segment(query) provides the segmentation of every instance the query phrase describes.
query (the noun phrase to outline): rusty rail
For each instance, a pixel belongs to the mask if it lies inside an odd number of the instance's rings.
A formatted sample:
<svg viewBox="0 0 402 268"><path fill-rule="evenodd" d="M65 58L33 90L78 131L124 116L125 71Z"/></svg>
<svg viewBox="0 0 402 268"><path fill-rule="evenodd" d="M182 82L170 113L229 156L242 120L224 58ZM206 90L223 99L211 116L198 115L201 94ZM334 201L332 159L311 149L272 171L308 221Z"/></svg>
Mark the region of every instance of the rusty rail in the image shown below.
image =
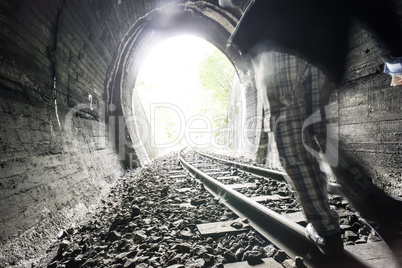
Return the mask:
<svg viewBox="0 0 402 268"><path fill-rule="evenodd" d="M357 256L346 250L342 256L332 257L325 256L318 250L316 246L305 237L305 229L301 226L264 206L248 198L236 191L230 188L193 166L182 157L181 153L184 149L178 153L178 157L183 167L191 173L204 184L205 188L211 192L214 196L219 198L221 202L242 218L247 218L251 226L267 239L279 248L285 251L290 257L294 258L297 256L303 257L305 263L310 267L371 267L366 262ZM277 175L278 171L273 174Z"/></svg>

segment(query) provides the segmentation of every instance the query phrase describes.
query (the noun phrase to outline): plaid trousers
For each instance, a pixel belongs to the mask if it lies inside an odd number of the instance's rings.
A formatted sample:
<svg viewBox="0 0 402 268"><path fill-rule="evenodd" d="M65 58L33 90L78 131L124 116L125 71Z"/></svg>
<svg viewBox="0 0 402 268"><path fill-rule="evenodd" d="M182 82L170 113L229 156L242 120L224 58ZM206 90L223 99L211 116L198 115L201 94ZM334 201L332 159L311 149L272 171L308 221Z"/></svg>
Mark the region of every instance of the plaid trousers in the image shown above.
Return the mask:
<svg viewBox="0 0 402 268"><path fill-rule="evenodd" d="M306 148L311 148L315 151L325 152L326 156L338 160L331 168L345 192L357 204L364 204L364 197L373 191L373 185L364 170L354 161L343 152L327 143L327 128L325 118L325 108L329 103L329 97L334 88L322 72L307 62L297 57L284 53L272 51L260 54L256 62L256 73L257 86L265 88L264 106L268 106L271 114L271 123L270 127L274 134L279 154L286 172L292 180L299 197L306 218L315 228L320 235L329 235L340 231L338 215L329 207L327 188L327 182L323 173L320 168L317 157L308 152ZM316 120L315 124L306 125L307 120L316 112L321 116L321 120Z"/></svg>

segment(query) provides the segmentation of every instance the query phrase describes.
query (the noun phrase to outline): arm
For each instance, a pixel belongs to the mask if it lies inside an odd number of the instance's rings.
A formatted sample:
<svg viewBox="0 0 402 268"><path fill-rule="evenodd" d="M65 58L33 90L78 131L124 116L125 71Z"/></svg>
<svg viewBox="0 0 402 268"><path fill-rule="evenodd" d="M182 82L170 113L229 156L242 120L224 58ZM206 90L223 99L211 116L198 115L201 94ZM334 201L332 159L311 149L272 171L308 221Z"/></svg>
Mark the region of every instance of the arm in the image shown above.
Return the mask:
<svg viewBox="0 0 402 268"><path fill-rule="evenodd" d="M376 46L379 50L379 54L385 64L384 69L384 73L391 75L392 79L391 86L402 86L402 31L400 21L400 19L395 11L396 9L392 2L388 0L358 0L353 1L352 10L361 23L363 28L367 30L371 35Z"/></svg>
<svg viewBox="0 0 402 268"><path fill-rule="evenodd" d="M391 86L402 86L402 57L397 57L391 62L385 62L384 71L384 73L386 73L392 76Z"/></svg>
<svg viewBox="0 0 402 268"><path fill-rule="evenodd" d="M229 8L233 7L232 0L219 0L219 5L223 8Z"/></svg>

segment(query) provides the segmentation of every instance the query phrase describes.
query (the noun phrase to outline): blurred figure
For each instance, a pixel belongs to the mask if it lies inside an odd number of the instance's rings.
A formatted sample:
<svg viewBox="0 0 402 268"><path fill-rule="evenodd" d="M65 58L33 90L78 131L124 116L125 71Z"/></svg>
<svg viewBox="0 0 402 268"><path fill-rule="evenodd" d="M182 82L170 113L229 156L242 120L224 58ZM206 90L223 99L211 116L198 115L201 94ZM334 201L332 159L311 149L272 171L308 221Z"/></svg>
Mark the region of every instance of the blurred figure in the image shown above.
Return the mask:
<svg viewBox="0 0 402 268"><path fill-rule="evenodd" d="M270 110L271 123L270 128L274 133L280 157L286 161L284 167L294 184L299 196L308 224L306 231L307 238L316 244L322 253L328 255L342 255L343 247L338 217L328 204L327 183L319 166L319 157L328 162L342 187L342 191L354 207L367 219L375 222L380 226L378 230L385 240L391 243L399 229L398 222L402 216L402 208L401 201L386 195L375 185L362 167L344 152L338 149L338 141L336 136L332 138L331 133L327 133L326 119L331 118L331 112L337 112L337 105L329 105L329 98L335 87L342 80L345 70L345 64L352 19L357 19L365 29L371 33L374 41L385 64L384 72L392 77L391 86L402 86L402 32L398 16L394 11L394 7L389 0L343 0L333 1L311 0L257 0L250 3L229 41L234 43L253 58L259 90L263 91L265 110ZM220 5L225 8L233 6L231 0L219 0Z"/></svg>

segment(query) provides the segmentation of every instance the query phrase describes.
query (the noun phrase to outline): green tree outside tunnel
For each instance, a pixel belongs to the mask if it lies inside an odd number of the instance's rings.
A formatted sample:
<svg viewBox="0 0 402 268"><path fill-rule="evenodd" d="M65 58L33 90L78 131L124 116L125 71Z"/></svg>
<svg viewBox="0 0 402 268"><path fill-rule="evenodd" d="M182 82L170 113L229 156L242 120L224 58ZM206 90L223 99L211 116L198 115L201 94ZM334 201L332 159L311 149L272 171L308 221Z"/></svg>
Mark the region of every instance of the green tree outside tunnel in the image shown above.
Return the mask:
<svg viewBox="0 0 402 268"><path fill-rule="evenodd" d="M217 49L214 49L212 53L205 56L200 66L199 71L200 84L206 94L203 94L203 98L205 105L201 111L212 118L214 122L214 128L218 128L223 124L227 124L227 111L229 104L229 99L234 73L234 67L223 53Z"/></svg>
<svg viewBox="0 0 402 268"><path fill-rule="evenodd" d="M194 118L207 118L213 131L213 137L201 131L193 137L203 145L206 140L217 139L220 133L216 130L225 125L227 121L227 113L232 80L234 73L234 68L224 54L211 44L202 39L187 39L178 37L167 40L150 53L138 74L134 90L137 91L143 109L154 131L156 144L164 144L174 141L184 127L191 128L191 133L194 129L206 127L199 121L194 121ZM170 107L164 110L160 107L152 117L151 110L152 104L164 103ZM189 141L185 137L176 141L178 145L187 145ZM183 115L185 122L179 122L179 114ZM172 113L171 108L176 108L176 112Z"/></svg>

